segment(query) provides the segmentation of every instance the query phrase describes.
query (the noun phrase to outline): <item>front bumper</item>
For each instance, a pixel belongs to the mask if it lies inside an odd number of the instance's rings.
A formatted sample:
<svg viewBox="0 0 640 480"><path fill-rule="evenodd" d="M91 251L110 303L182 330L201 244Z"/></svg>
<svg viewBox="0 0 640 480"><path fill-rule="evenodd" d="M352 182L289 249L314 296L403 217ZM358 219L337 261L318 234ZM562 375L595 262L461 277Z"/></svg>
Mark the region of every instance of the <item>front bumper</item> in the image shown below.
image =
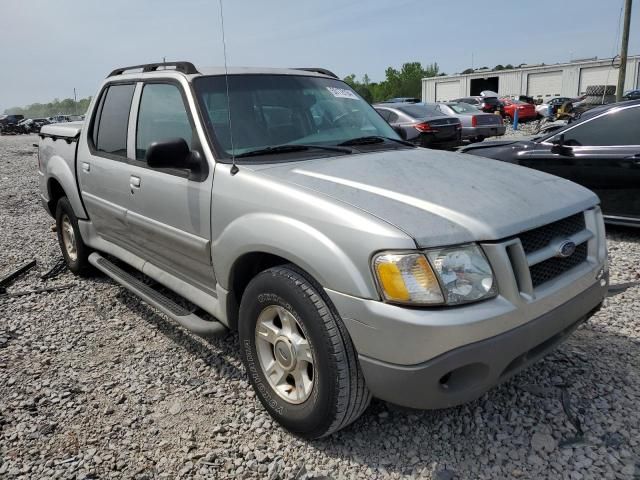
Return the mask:
<svg viewBox="0 0 640 480"><path fill-rule="evenodd" d="M599 207L584 211L586 229L575 236L592 235L587 242L587 256L583 262L533 287L529 264L538 264L543 260L534 256L554 254L550 246L526 255L519 238L510 238L503 241L480 243L493 269L500 293L497 297L470 304L452 307L413 308L394 305L376 300L352 297L329 289L324 289L343 320L358 353L368 385L374 396L399 404L420 408L447 407L471 400L541 356L567 336L601 304L607 292L608 271L604 226Z"/></svg>
<svg viewBox="0 0 640 480"><path fill-rule="evenodd" d="M360 355L360 363L369 389L374 397L410 408L431 409L450 407L471 401L479 397L492 387L502 382L542 357L562 342L581 324L600 308L607 288L597 283L575 298L547 313L521 326L487 339L452 350L422 364L409 366L390 364Z"/></svg>

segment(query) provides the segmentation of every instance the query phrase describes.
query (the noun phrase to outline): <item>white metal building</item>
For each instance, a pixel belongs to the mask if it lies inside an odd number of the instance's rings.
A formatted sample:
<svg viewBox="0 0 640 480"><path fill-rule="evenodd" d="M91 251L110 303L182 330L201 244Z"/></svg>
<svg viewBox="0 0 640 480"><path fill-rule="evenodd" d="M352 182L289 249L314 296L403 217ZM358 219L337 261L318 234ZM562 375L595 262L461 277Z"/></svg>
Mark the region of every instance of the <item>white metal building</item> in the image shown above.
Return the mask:
<svg viewBox="0 0 640 480"><path fill-rule="evenodd" d="M500 96L519 95L524 94L544 100L559 96L572 97L583 95L589 85L617 85L618 70L612 63L612 59L576 61L569 63L523 67L510 70L496 71L487 70L466 74L426 78L422 79L422 100L428 102L453 100L464 96L479 95L482 90L496 91ZM640 55L628 57L625 85L625 91L640 87Z"/></svg>

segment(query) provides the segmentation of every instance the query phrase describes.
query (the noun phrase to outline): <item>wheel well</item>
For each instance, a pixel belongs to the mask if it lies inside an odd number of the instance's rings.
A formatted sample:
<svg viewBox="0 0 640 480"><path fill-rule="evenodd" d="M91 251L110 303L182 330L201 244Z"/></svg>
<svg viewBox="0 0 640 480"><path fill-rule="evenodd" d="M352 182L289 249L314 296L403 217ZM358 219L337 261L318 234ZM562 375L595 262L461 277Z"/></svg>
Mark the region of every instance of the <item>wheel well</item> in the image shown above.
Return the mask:
<svg viewBox="0 0 640 480"><path fill-rule="evenodd" d="M244 255L237 259L231 270L229 286L230 290L227 300L227 318L231 329L237 329L240 300L248 284L257 274L269 268L280 265L291 263L289 260L279 256L263 252L252 252Z"/></svg>
<svg viewBox="0 0 640 480"><path fill-rule="evenodd" d="M50 214L55 217L57 204L60 198L67 195L58 181L54 179L50 179L48 183L48 192L49 196L48 207Z"/></svg>

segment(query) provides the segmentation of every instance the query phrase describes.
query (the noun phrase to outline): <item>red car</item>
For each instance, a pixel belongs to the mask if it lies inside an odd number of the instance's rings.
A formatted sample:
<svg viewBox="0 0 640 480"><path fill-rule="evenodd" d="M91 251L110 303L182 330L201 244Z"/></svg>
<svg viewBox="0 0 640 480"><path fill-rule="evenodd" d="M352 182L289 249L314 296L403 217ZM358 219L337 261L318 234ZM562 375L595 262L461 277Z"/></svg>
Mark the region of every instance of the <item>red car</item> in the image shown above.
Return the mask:
<svg viewBox="0 0 640 480"><path fill-rule="evenodd" d="M500 99L504 106L505 116L513 120L516 108L518 111L518 116L519 120L523 120L534 119L537 117L537 113L533 104L528 103L518 100L508 98Z"/></svg>

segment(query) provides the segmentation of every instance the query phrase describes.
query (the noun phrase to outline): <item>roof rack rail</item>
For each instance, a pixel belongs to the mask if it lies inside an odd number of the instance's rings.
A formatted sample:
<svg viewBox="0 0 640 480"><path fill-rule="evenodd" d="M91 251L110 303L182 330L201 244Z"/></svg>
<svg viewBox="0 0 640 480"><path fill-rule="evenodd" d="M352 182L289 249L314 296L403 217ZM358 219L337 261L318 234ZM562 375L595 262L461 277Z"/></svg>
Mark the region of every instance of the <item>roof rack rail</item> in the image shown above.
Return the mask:
<svg viewBox="0 0 640 480"><path fill-rule="evenodd" d="M112 71L108 76L109 77L120 75L129 70L142 69L142 72L152 72L157 70L162 67L175 67L175 70L187 74L195 74L200 73L191 62L181 61L175 62L167 62L143 64L118 68Z"/></svg>
<svg viewBox="0 0 640 480"><path fill-rule="evenodd" d="M329 70L322 68L310 67L308 68L294 68L294 70L298 70L312 72L323 74L338 79L339 77L335 74Z"/></svg>

